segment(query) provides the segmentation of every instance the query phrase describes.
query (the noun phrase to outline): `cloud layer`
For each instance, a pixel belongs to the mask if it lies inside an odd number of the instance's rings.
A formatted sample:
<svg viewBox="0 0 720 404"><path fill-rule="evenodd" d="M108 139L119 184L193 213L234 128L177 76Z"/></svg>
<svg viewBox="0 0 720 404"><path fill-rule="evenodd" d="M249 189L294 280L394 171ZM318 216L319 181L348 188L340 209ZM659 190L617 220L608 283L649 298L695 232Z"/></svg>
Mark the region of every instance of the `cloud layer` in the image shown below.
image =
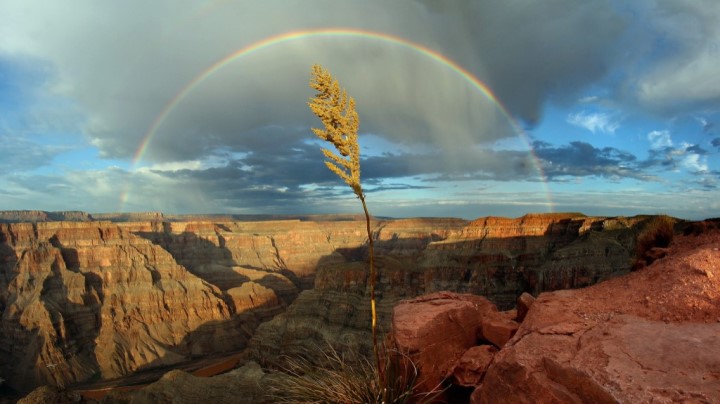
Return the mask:
<svg viewBox="0 0 720 404"><path fill-rule="evenodd" d="M167 2L101 4L89 1L71 7L27 2L4 3L2 37L7 38L0 47L2 53L21 52L46 60L56 76L50 86L58 93L77 101L86 113L86 133L106 157L131 158L162 109L178 92L215 62L240 49L279 33L329 27L349 27L394 35L411 40L450 57L489 85L513 115L532 124L537 121L547 96L568 97L606 72L608 48L621 31L622 21L608 4L558 0L545 4L484 4L467 1L430 2L398 1L337 2L326 0L297 1L221 2L194 8L175 7ZM198 86L166 118L144 157L150 161L178 161L206 157L220 148L243 152L250 147L245 138L269 124L291 127L315 124L303 103L309 95L306 84L311 64L325 63L357 100L364 130L400 143L425 143L444 150L513 136L502 116L480 92L472 90L457 73L422 54L381 41L360 37L356 38L310 38L287 42L239 59L221 69Z"/></svg>
<svg viewBox="0 0 720 404"><path fill-rule="evenodd" d="M388 197L412 190L416 196L450 184L537 183L544 179L562 184L570 179L599 178L609 181L659 182L665 171L687 171L702 189L713 189L718 178L709 156L720 149L720 140L712 130L720 102L720 86L715 66L720 65L720 3L713 0L639 0L635 2L567 0L496 2L465 0L410 0L346 2L331 0L237 1L197 2L181 7L171 0L112 2L80 0L70 5L43 1L11 0L0 3L0 88L0 107L0 138L8 156L0 163L7 191L17 203L65 189L114 209L156 206L175 211L266 209L322 209L313 205L324 198L346 198L324 165L309 128L318 124L304 103L312 95L307 83L311 64L324 63L357 101L361 122L363 145L363 175L369 190ZM273 36L305 30L344 28L403 38L442 55L488 86L500 102L499 106L453 67L416 49L369 36L314 36L279 42L238 57L203 76L218 61ZM645 149L587 140L586 135L616 137L626 116L616 111L655 117L692 116L703 121L703 139L681 140L664 127L644 128L634 135ZM69 168L62 178L46 171L66 152L94 146L102 157L119 164L110 168L85 171ZM533 130L542 124L548 106L570 107L580 99L582 108L564 116L579 132L564 128L563 140L540 138ZM150 135L137 168L131 163ZM184 196L176 201L160 200L174 192ZM529 132L519 137L514 119Z"/></svg>

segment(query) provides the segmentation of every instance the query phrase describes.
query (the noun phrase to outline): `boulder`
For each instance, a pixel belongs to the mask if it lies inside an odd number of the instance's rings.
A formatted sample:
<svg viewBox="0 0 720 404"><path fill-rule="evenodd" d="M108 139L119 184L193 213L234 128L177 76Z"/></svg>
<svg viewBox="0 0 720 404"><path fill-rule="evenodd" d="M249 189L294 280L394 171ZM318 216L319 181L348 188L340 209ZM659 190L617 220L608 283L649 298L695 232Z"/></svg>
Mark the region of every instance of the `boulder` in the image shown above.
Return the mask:
<svg viewBox="0 0 720 404"><path fill-rule="evenodd" d="M489 319L483 323L481 330L480 338L494 344L496 347L501 348L513 337L518 329L519 325L517 322L504 317L499 317L497 318Z"/></svg>
<svg viewBox="0 0 720 404"><path fill-rule="evenodd" d="M498 351L493 345L481 345L472 347L465 352L455 365L450 375L453 379L453 384L465 387L473 387L477 386L481 383L486 371L494 356Z"/></svg>
<svg viewBox="0 0 720 404"><path fill-rule="evenodd" d="M535 300L533 296L526 292L524 292L518 297L517 302L517 315L516 319L521 324Z"/></svg>
<svg viewBox="0 0 720 404"><path fill-rule="evenodd" d="M393 315L393 342L401 352L407 353L418 369L420 382L417 391L431 391L440 387L446 376L452 372L453 366L468 349L476 345L478 332L482 329L484 321L499 315L495 306L486 298L474 295L439 292L414 299L403 301L395 307Z"/></svg>

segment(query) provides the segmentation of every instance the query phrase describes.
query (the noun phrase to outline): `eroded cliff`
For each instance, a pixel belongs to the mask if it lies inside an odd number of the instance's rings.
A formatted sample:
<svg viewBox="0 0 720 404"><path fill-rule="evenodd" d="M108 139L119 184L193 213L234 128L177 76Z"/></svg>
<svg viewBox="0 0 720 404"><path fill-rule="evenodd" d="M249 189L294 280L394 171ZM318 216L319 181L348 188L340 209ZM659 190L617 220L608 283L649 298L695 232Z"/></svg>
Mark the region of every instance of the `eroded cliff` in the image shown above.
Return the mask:
<svg viewBox="0 0 720 404"><path fill-rule="evenodd" d="M145 367L171 364L185 359L186 355L206 353L218 346L227 346L227 340L248 338L233 326L208 330L204 324L229 320L231 314L220 290L190 273L176 262L170 254L151 242L109 223L82 223L53 222L49 223L3 225L0 229L3 252L0 300L3 308L0 345L3 376L11 386L24 390L45 383L63 385L95 377L114 378Z"/></svg>
<svg viewBox="0 0 720 404"><path fill-rule="evenodd" d="M117 378L141 370L175 364L208 354L242 349L259 323L281 312L297 295L300 289L311 285L315 268L319 260L338 249L360 246L364 241L356 222L333 222L323 223L288 221L247 223L179 222L175 223L152 221L127 223L93 222L56 222L0 224L0 308L3 314L0 329L0 376L17 391L26 391L42 384L67 385L83 381Z"/></svg>

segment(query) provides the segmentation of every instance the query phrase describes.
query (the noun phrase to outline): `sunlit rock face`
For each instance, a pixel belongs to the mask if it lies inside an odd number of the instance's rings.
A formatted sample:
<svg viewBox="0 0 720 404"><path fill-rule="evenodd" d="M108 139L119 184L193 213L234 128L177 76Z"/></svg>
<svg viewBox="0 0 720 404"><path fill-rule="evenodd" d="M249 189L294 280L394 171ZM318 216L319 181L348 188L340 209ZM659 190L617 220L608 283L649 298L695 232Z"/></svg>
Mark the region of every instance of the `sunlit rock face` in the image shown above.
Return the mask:
<svg viewBox="0 0 720 404"><path fill-rule="evenodd" d="M353 222L319 224L310 222L281 221L256 223L166 222L112 223L108 222L53 222L0 224L0 306L3 315L0 327L0 375L15 389L25 391L42 384L68 385L80 381L116 378L144 369L169 365L212 353L242 349L259 323L276 315L295 299L303 286L311 285L315 268L322 257L329 256L338 248L357 247L363 243L362 227Z"/></svg>
<svg viewBox="0 0 720 404"><path fill-rule="evenodd" d="M364 220L323 218L316 220L282 220L251 222L224 220L112 222L51 222L0 224L0 306L3 314L0 330L0 374L13 388L23 391L42 384L68 385L77 382L120 377L141 370L170 365L212 353L249 349L249 358L263 364L273 364L279 355L300 352L325 341L369 353L369 304L367 296L367 237ZM456 219L373 220L371 225L377 258L380 329L388 331L393 305L401 299L442 290L483 295L502 308L510 307L520 293L584 286L628 271L635 225L644 218L626 219L591 218L570 214L528 215L519 219L483 218L472 222Z"/></svg>
<svg viewBox="0 0 720 404"><path fill-rule="evenodd" d="M231 311L224 299L221 290L195 276L178 264L171 254L150 241L109 223L78 223L55 222L49 223L3 225L0 229L2 243L2 300L3 312L0 345L3 375L12 386L22 390L44 383L63 385L95 377L114 378L145 367L175 363L194 353L199 354L211 352L217 346L227 349L236 345L230 340L248 338L233 328L219 325L231 319ZM202 326L215 321L219 326L212 329Z"/></svg>
<svg viewBox="0 0 720 404"><path fill-rule="evenodd" d="M67 385L81 381L116 378L144 369L169 365L212 353L243 349L258 324L278 314L297 297L301 290L312 287L317 266L348 263L367 241L363 222L352 220L315 222L294 220L256 222L206 221L182 222L43 222L44 216L38 223L0 224L0 305L3 315L0 327L0 375L15 389L25 391L42 384ZM379 228L384 225L376 221L373 226ZM450 223L463 224L462 219Z"/></svg>

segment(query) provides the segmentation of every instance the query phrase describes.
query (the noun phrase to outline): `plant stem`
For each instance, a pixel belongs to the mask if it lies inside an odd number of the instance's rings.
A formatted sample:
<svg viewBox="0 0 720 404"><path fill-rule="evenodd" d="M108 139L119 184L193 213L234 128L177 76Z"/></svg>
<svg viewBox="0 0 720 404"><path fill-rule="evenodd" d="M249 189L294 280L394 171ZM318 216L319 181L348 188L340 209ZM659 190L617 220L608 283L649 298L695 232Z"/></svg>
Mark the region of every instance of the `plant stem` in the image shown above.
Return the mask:
<svg viewBox="0 0 720 404"><path fill-rule="evenodd" d="M370 291L372 324L371 325L373 342L373 348L376 364L378 371L378 376L382 378L382 370L378 348L377 333L377 324L376 301L375 295L376 273L374 265L374 246L370 223L370 218L363 192L358 196L361 202L364 210L366 221L366 227L369 243Z"/></svg>

